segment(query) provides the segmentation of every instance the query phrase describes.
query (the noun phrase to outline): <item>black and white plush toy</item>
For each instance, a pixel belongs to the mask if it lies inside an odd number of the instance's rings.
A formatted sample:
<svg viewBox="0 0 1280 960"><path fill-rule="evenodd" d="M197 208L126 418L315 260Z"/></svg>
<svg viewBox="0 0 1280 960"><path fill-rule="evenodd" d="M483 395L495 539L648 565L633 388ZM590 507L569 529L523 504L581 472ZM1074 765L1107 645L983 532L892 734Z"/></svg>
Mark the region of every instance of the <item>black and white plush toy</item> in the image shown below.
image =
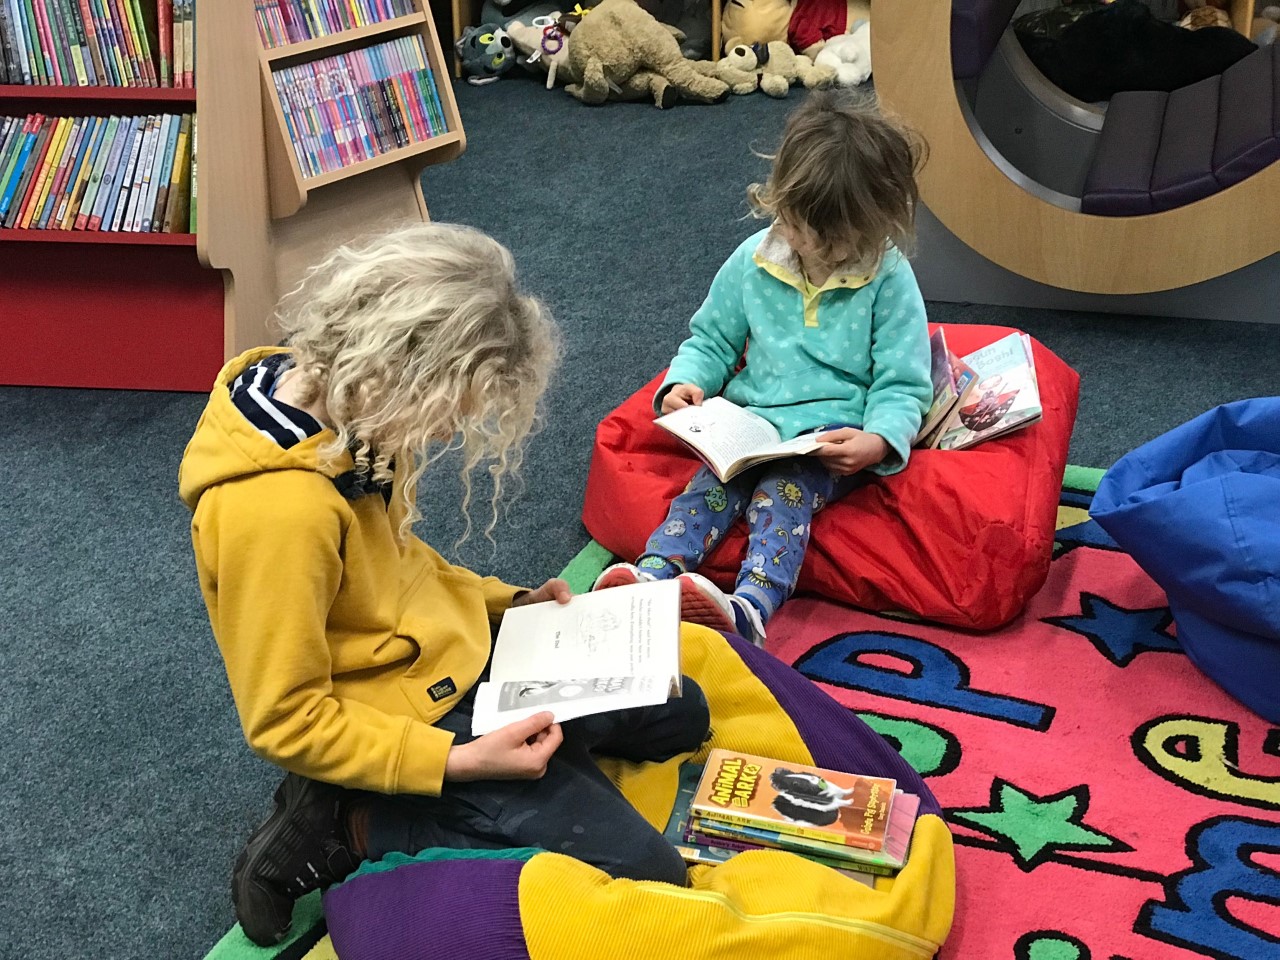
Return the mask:
<svg viewBox="0 0 1280 960"><path fill-rule="evenodd" d="M495 24L489 23L467 28L455 44L455 50L468 82L474 85L483 85L495 81L515 64L515 50L511 39L504 29Z"/></svg>

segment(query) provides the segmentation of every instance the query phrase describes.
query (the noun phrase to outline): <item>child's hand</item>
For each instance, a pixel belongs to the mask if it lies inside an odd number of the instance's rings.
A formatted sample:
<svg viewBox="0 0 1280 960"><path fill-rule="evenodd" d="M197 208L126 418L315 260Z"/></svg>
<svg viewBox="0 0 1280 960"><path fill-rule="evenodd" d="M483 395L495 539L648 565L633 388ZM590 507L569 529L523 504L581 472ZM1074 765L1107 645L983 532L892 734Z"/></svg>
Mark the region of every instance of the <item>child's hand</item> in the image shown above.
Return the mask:
<svg viewBox="0 0 1280 960"><path fill-rule="evenodd" d="M841 428L821 434L816 438L822 445L813 454L822 459L830 472L840 476L852 475L877 464L884 460L890 449L886 440L877 434L869 433L853 428Z"/></svg>
<svg viewBox="0 0 1280 960"><path fill-rule="evenodd" d="M559 578L552 578L537 589L518 595L512 602L512 607L553 600L562 604L568 603L572 596L572 592L567 582Z"/></svg>
<svg viewBox="0 0 1280 960"><path fill-rule="evenodd" d="M561 725L553 721L553 713L545 711L526 719L512 723L463 745L451 747L447 757L444 779L453 781L539 779L545 774L549 760L564 739Z"/></svg>
<svg viewBox="0 0 1280 960"><path fill-rule="evenodd" d="M704 394L701 388L691 384L674 384L665 395L662 402L662 413L667 414L690 405L701 405L704 398Z"/></svg>

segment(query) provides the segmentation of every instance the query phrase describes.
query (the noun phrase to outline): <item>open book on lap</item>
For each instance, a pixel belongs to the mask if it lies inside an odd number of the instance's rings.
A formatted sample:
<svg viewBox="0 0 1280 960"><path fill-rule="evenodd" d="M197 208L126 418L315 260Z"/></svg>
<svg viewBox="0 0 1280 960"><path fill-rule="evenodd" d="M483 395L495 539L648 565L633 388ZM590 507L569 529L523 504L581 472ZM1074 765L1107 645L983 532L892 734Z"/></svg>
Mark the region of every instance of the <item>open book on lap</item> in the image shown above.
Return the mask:
<svg viewBox="0 0 1280 960"><path fill-rule="evenodd" d="M680 649L680 587L675 581L657 581L626 586L575 596L566 604L547 602L510 608L503 617L495 645L489 680L477 686L471 731L478 736L543 711L552 711L557 722L614 710L661 704L681 692Z"/></svg>
<svg viewBox="0 0 1280 960"><path fill-rule="evenodd" d="M682 441L694 451L721 481L726 481L746 470L765 462L811 453L821 445L815 438L816 434L807 434L784 442L775 427L765 419L717 395L707 399L701 405L685 407L654 420L657 425Z"/></svg>

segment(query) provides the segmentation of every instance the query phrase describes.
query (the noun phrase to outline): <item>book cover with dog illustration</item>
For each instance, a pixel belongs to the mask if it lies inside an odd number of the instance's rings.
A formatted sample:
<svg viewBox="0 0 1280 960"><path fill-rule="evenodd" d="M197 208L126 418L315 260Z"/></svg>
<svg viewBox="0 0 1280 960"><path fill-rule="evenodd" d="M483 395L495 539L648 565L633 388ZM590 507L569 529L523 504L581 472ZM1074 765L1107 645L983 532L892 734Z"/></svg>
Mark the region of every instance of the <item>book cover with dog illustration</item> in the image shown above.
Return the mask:
<svg viewBox="0 0 1280 960"><path fill-rule="evenodd" d="M712 750L690 810L702 820L761 827L771 830L871 850L880 850L883 846L896 784L893 779L853 774L785 762L722 749Z"/></svg>

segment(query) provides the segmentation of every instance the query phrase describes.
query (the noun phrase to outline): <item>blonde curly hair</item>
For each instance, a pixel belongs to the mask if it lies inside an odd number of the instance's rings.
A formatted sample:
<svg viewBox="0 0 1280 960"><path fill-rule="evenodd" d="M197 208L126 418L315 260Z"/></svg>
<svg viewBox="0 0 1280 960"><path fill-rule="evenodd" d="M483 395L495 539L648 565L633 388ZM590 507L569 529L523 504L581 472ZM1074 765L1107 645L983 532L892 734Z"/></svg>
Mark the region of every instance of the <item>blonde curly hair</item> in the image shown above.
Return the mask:
<svg viewBox="0 0 1280 960"><path fill-rule="evenodd" d="M538 406L558 357L558 332L545 306L518 288L511 252L492 238L467 226L421 222L340 247L310 269L298 286L282 299L276 321L293 351L303 403L322 403L335 439L320 452L330 463L349 450L359 472L379 482L391 481L396 470L407 471L402 487L405 513L398 535L403 539L421 515L416 506L416 485L430 464L451 450L462 450L464 540L470 532L471 473L484 461L494 481L488 537L496 525L505 480L516 477L523 458L523 443L538 421Z"/></svg>

